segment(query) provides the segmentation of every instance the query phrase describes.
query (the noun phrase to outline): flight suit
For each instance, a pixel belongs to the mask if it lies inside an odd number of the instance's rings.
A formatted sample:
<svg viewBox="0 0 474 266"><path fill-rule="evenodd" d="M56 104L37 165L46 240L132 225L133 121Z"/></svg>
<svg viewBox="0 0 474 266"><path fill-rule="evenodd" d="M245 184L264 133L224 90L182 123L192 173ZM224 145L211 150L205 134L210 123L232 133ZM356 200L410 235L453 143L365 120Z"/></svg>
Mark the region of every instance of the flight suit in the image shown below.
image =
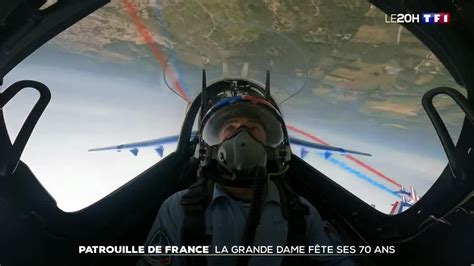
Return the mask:
<svg viewBox="0 0 474 266"><path fill-rule="evenodd" d="M229 247L239 245L242 237L250 205L229 196L219 184L214 184L212 199L205 213L206 234L212 236L211 252L214 246L220 247L225 246ZM288 228L287 222L283 216L280 203L280 197L276 185L270 181L267 186L264 204L260 222L255 235L255 246L275 246L285 246ZM183 190L174 194L165 201L159 211L158 215L144 245L174 245L181 246L181 228L184 218L184 210L180 199L187 190ZM310 215L306 217L307 224L306 237L309 245L342 245L334 230L324 230L329 225L322 221L318 212L306 199L301 198L302 202L310 207ZM162 257L146 256L139 261L138 265L185 265L185 258L177 256ZM354 265L350 257L340 256L314 256L310 258L317 260L319 265ZM283 256L259 256L250 258L249 265L253 266L260 265L268 266L281 264ZM208 256L208 265L235 265L235 256Z"/></svg>

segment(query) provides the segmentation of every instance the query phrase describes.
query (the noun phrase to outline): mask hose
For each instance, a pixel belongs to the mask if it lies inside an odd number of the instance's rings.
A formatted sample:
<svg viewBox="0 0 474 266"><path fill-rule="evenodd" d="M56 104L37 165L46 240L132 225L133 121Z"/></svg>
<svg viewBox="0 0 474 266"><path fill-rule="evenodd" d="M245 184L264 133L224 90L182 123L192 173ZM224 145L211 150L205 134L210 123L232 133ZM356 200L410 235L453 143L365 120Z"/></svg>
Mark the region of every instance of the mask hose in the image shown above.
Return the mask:
<svg viewBox="0 0 474 266"><path fill-rule="evenodd" d="M244 231L243 237L241 243L241 245L246 247L254 245L256 230L260 222L263 204L265 184L267 180L267 175L266 168L258 167L256 170L256 174L253 193L252 200ZM250 256L239 256L237 259L236 266L247 266L249 262Z"/></svg>

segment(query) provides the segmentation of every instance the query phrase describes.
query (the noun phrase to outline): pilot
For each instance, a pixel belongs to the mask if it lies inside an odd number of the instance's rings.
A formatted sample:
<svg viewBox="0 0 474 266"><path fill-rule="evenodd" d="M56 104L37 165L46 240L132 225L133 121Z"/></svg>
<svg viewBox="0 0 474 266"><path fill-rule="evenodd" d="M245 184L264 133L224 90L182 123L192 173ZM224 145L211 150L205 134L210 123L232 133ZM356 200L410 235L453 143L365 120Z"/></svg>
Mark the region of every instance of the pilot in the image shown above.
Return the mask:
<svg viewBox="0 0 474 266"><path fill-rule="evenodd" d="M199 135L200 142L196 152L200 162L198 173L198 181L188 189L175 193L163 203L146 241L145 246L172 245L180 246L211 245L211 253L215 249L221 250L225 246L230 252L232 246L273 246L275 251L278 246L303 246L313 245L334 246L342 244L334 229L327 223L322 220L317 210L305 199L297 195L290 187L285 180L291 154L285 125L279 110L271 101L259 96L240 95L221 100L212 107L202 119ZM350 257L338 256L250 256L143 256L137 265L327 265L354 265Z"/></svg>

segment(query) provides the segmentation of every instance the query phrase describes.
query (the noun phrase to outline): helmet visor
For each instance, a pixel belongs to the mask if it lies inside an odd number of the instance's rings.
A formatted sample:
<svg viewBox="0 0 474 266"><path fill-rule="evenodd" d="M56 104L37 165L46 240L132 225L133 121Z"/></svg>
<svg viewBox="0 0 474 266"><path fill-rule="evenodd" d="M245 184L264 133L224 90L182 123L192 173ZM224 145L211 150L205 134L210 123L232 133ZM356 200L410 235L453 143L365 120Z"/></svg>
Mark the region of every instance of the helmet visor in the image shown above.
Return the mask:
<svg viewBox="0 0 474 266"><path fill-rule="evenodd" d="M284 126L279 116L263 106L247 102L241 102L226 106L212 114L206 122L202 131L202 138L210 146L216 145L231 137L240 129L245 129L257 140L268 146L276 147L284 142Z"/></svg>

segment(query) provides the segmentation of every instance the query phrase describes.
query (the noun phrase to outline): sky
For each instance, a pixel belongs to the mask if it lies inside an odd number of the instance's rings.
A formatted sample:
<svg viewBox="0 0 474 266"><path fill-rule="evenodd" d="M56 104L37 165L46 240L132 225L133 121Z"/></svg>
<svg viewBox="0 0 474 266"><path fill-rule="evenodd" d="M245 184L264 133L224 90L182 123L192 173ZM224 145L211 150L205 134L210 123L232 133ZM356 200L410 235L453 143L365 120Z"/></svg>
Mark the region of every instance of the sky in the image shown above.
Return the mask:
<svg viewBox="0 0 474 266"><path fill-rule="evenodd" d="M140 151L139 156L134 158L130 152L87 152L91 148L139 141L177 134L181 126L186 106L183 101L164 88L163 81L150 79L104 74L81 70L77 66L69 68L41 64L36 58L42 58L36 54L25 61L5 77L5 87L20 79L34 79L44 83L52 90L52 100L38 124L22 156L22 160L26 162L41 183L56 200L60 208L66 211L76 211L88 206L102 198L154 164L160 159L152 149ZM311 125L292 117L287 123L295 125L309 132L315 133L332 145L372 153L373 157L356 157L407 186L412 185L422 194L428 190L446 165L446 160L443 156L441 146L435 147L440 152L434 153L429 149L416 153L399 150L392 141L380 142L371 142L362 134L327 127L322 123ZM397 197L383 189L370 183L369 178L389 189L395 190L397 188L340 155L333 155L329 161L317 153L311 153L305 160L348 190L369 204L374 204L379 210L387 213ZM12 136L16 135L31 106L37 98L36 92L30 90L22 93L5 107L5 114L8 130ZM167 145L165 149L165 155L174 150L174 145ZM348 167L357 170L360 174L347 172ZM299 147L294 147L293 151L299 155Z"/></svg>
<svg viewBox="0 0 474 266"><path fill-rule="evenodd" d="M51 89L52 99L36 127L32 136L26 147L22 157L42 184L56 200L60 208L66 211L74 211L90 205L125 183L158 161L159 157L151 151L142 151L137 159L129 153L91 153L87 150L92 148L142 140L152 139L157 137L177 134L181 126L181 122L184 117L185 104L170 93L156 89L160 84L145 83L140 80L98 75L94 73L86 73L75 70L54 68L25 62L5 77L5 87L17 80L28 78L43 82ZM21 93L5 107L5 117L10 135L15 137L37 96L34 90ZM173 151L171 148L164 151Z"/></svg>

